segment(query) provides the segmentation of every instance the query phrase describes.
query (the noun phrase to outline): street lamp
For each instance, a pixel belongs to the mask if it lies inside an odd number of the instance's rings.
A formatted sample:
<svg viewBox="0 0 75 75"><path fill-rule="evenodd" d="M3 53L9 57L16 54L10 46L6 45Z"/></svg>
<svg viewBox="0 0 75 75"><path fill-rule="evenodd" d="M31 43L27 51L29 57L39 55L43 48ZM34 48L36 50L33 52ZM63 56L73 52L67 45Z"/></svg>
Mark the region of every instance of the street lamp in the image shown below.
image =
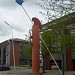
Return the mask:
<svg viewBox="0 0 75 75"><path fill-rule="evenodd" d="M12 38L12 43L13 55L14 67L14 71L15 69L15 58L14 47L13 35L13 27L5 21L3 22L11 28Z"/></svg>

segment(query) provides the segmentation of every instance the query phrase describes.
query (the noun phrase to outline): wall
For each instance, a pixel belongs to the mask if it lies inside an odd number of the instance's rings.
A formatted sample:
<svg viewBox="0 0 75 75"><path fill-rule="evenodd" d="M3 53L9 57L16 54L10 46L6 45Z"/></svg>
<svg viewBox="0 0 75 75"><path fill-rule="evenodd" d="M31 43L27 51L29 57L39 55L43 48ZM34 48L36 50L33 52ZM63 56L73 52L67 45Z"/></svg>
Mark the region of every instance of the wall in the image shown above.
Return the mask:
<svg viewBox="0 0 75 75"><path fill-rule="evenodd" d="M17 42L15 42L14 47L15 60L15 65L18 66L19 66L20 62L20 44ZM13 56L13 50L11 45L10 56L10 65L13 66L14 65Z"/></svg>

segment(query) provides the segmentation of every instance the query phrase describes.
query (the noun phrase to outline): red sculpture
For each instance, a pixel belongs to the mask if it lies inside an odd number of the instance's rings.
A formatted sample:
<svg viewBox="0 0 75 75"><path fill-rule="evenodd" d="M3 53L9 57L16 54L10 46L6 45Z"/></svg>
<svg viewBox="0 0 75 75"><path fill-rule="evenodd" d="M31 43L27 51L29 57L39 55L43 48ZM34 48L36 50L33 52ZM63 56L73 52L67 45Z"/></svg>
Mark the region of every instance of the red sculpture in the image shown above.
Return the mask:
<svg viewBox="0 0 75 75"><path fill-rule="evenodd" d="M33 27L32 28L32 72L35 73L39 73L40 67L40 49L39 51L40 47L39 32L39 29L41 29L41 25L40 21L36 18L34 18L36 17L32 18L32 20L34 23Z"/></svg>

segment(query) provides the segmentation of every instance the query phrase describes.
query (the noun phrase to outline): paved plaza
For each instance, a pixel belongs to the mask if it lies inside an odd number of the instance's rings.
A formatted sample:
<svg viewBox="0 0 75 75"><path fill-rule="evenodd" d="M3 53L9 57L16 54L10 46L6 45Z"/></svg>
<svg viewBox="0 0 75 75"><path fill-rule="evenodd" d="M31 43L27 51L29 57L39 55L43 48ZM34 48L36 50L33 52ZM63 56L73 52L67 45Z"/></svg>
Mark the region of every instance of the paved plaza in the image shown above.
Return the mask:
<svg viewBox="0 0 75 75"><path fill-rule="evenodd" d="M27 68L19 67L21 68L16 68L14 71L13 67L10 71L0 71L0 75L63 75L56 69L52 70L45 70L45 73L42 74L42 72L41 70L41 74L32 74L32 72L31 68ZM75 71L68 71L64 73L66 74L64 75L75 75Z"/></svg>

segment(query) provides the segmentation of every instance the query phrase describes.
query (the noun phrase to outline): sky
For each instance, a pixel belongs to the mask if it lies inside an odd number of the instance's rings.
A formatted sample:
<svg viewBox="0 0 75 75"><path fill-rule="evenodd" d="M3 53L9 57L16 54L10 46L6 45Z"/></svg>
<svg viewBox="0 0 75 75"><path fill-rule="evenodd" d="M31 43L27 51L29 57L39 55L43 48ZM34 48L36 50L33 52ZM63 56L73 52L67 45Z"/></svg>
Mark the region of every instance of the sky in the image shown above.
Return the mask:
<svg viewBox="0 0 75 75"><path fill-rule="evenodd" d="M13 34L13 38L16 38L25 39L29 37L29 29L32 29L32 25L33 25L29 19L21 6L14 1L16 0L0 0L0 42L2 42L11 38L12 38L12 33L11 28L12 26ZM42 16L39 12L44 10L39 6L35 4L42 2L40 1L42 0L24 0L23 4L22 4L25 9L32 20L33 17L37 17L40 21L42 20L43 22L43 17ZM5 21L11 26L9 26L3 22ZM26 33L27 36L25 36Z"/></svg>

